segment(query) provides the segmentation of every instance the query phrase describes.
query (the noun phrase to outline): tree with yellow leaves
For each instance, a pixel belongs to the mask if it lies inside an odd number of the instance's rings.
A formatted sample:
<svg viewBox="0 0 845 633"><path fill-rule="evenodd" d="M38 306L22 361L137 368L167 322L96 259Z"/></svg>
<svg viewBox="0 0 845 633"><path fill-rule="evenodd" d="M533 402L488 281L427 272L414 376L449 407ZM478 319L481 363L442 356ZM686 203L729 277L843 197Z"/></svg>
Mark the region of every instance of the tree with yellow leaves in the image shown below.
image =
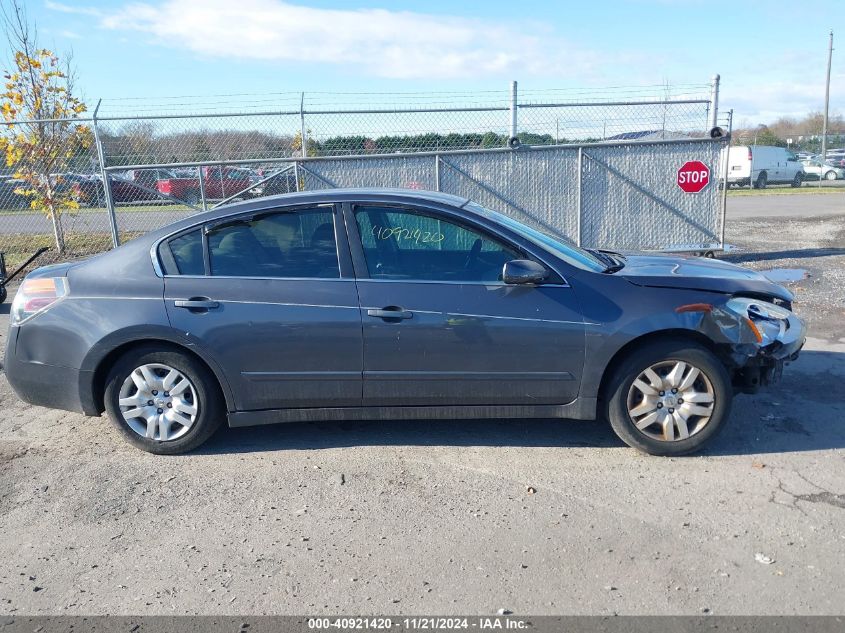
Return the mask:
<svg viewBox="0 0 845 633"><path fill-rule="evenodd" d="M318 155L317 144L313 137L310 129L306 131L306 156L310 157ZM302 136L301 132L297 132L294 136L291 142L291 149L295 155L301 155L302 151Z"/></svg>
<svg viewBox="0 0 845 633"><path fill-rule="evenodd" d="M63 210L78 208L78 203L72 199L70 188L61 186L69 162L77 153L92 145L92 135L89 126L73 121L86 111L86 105L73 95L74 75L70 55L62 62L55 53L38 46L36 29L31 26L18 0L11 0L3 6L2 15L11 56L10 67L4 74L5 91L0 94L0 112L6 122L4 134L0 135L0 150L5 156L5 165L15 171L14 176L23 182L15 192L30 199L30 208L43 211L51 219L57 251L64 253L65 242L61 219Z"/></svg>

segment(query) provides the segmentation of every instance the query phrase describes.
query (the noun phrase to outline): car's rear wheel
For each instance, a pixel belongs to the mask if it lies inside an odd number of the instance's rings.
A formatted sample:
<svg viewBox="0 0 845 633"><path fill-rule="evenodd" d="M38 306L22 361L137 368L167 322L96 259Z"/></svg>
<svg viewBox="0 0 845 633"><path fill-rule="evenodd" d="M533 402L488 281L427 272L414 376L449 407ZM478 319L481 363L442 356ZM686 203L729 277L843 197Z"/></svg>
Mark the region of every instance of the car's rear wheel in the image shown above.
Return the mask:
<svg viewBox="0 0 845 633"><path fill-rule="evenodd" d="M754 188L761 189L766 189L768 180L767 174L764 170L758 176L754 184Z"/></svg>
<svg viewBox="0 0 845 633"><path fill-rule="evenodd" d="M225 405L215 378L208 368L193 357L176 351L157 349L150 345L130 351L118 360L109 372L104 393L105 407L110 419L127 441L136 447L155 454L175 454L192 450L207 440L222 423L225 413Z"/></svg>
<svg viewBox="0 0 845 633"><path fill-rule="evenodd" d="M642 347L623 360L610 379L606 392L607 416L614 431L628 445L653 455L682 455L697 451L720 431L728 417L733 393L728 372L719 359L705 347L689 341L667 341Z"/></svg>
<svg viewBox="0 0 845 633"><path fill-rule="evenodd" d="M831 170L825 174L825 179L828 180L835 180L837 179L837 175L835 171Z"/></svg>

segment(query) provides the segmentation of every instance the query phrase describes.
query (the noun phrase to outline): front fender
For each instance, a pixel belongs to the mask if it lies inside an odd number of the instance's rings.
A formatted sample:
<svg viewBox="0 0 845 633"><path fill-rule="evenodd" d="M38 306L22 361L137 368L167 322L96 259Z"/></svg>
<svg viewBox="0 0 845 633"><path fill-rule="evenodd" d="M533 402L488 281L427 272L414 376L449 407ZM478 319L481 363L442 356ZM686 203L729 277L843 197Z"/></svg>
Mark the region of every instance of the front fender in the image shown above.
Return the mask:
<svg viewBox="0 0 845 633"><path fill-rule="evenodd" d="M739 364L760 349L752 330L735 315L720 308L728 297L721 293L692 290L641 287L622 279L607 276L576 288L585 311L586 341L585 363L580 394L584 397L598 397L603 377L617 354L627 346L645 337L659 335L688 335L692 338L705 338L714 345L724 345L733 362Z"/></svg>

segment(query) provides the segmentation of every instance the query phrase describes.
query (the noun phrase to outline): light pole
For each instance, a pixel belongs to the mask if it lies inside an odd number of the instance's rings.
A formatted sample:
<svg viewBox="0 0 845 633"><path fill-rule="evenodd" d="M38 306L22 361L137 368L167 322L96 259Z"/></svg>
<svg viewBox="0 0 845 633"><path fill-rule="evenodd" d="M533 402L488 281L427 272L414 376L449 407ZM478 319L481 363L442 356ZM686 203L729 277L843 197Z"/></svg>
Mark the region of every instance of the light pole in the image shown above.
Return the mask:
<svg viewBox="0 0 845 633"><path fill-rule="evenodd" d="M823 163L826 158L827 142L827 134L829 107L829 94L832 56L833 46L833 32L831 29L829 36L829 46L826 78L825 99L823 123L821 155Z"/></svg>

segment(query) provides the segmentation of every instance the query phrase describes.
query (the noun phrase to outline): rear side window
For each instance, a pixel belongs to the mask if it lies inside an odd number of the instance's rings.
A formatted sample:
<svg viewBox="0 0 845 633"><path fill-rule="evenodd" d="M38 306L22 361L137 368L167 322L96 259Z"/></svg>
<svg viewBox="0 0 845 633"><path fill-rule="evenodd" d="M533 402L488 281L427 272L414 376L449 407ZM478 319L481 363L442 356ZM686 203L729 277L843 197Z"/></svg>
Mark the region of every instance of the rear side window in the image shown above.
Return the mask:
<svg viewBox="0 0 845 633"><path fill-rule="evenodd" d="M210 273L214 276L254 277L323 278L340 278L332 210L321 208L274 213L250 219L237 220L212 228L207 235L210 259Z"/></svg>
<svg viewBox="0 0 845 633"><path fill-rule="evenodd" d="M170 240L168 245L179 275L204 275L204 267L201 231L198 229Z"/></svg>

